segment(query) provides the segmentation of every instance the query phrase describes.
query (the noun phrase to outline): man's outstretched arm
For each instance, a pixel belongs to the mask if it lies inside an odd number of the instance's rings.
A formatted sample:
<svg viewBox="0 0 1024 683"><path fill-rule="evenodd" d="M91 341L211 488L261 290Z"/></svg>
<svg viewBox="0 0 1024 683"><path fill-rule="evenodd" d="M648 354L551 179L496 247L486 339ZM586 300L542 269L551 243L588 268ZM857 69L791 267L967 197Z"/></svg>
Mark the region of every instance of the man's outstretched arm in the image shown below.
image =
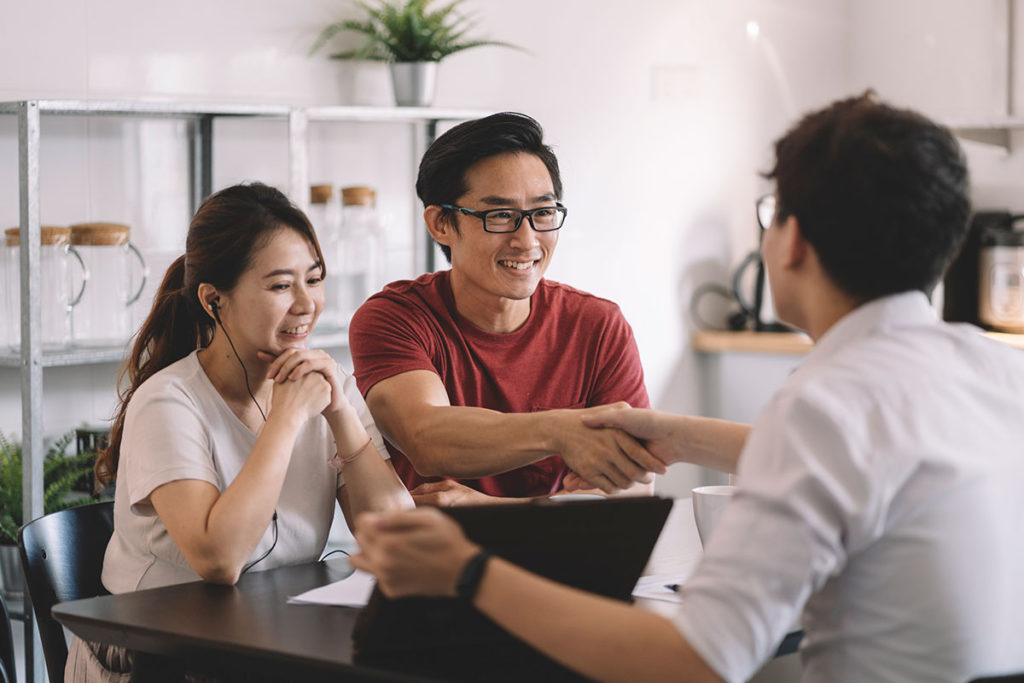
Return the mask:
<svg viewBox="0 0 1024 683"><path fill-rule="evenodd" d="M678 415L651 410L634 409L623 403L593 408L581 417L582 421L590 427L620 430L633 436L643 444L648 452L657 457L667 465L677 462L684 462L706 467L733 474L737 469L740 455L752 427L745 424L712 418Z"/></svg>
<svg viewBox="0 0 1024 683"><path fill-rule="evenodd" d="M648 453L636 440L618 429L590 429L580 418L587 410L561 410L508 414L481 408L451 406L444 385L435 373L424 370L414 370L380 381L369 390L366 400L378 426L386 437L398 446L422 475L476 478L498 474L524 466L553 455L560 455L569 467L597 488L610 493L647 480L649 472L662 473L666 470L662 461Z"/></svg>

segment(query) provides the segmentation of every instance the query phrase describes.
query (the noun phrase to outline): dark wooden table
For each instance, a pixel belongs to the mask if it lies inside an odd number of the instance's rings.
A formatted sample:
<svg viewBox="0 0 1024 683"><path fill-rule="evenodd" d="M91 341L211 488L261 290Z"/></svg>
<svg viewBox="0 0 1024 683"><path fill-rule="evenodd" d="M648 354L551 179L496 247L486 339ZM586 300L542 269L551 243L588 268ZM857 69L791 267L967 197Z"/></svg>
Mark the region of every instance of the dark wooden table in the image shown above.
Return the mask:
<svg viewBox="0 0 1024 683"><path fill-rule="evenodd" d="M578 677L523 645L513 644L506 646L359 657L353 650L352 632L359 609L320 605L289 604L286 598L346 577L351 571L343 559L247 574L233 588L199 582L63 603L53 608L54 617L84 639L118 644L137 651L180 662L191 669L211 673L242 671L263 676L308 681L382 680L391 681L460 680L522 680L524 676L544 680L573 680ZM145 664L162 668L151 660Z"/></svg>
<svg viewBox="0 0 1024 683"><path fill-rule="evenodd" d="M347 577L351 570L344 559L246 574L233 588L199 582L63 603L54 607L53 615L74 633L88 640L118 644L165 662L184 662L191 669L215 673L242 671L268 677L308 681L328 680L397 681L454 680L520 681L580 680L576 675L520 643L369 656L354 653L352 635L359 609L324 605L288 604L287 598ZM660 538L645 574L660 574L693 566L701 555L689 499L678 501ZM788 636L778 654L795 651L801 633L797 630ZM671 604L639 599L638 605L659 612L671 608Z"/></svg>

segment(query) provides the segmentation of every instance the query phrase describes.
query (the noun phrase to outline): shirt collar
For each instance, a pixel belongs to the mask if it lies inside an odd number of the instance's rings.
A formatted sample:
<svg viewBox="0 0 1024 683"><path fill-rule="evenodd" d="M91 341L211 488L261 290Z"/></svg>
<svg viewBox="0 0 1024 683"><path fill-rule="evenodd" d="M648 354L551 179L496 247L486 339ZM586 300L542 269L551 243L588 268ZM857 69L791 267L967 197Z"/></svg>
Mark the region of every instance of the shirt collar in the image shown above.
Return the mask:
<svg viewBox="0 0 1024 683"><path fill-rule="evenodd" d="M939 321L926 296L923 292L915 290L886 296L872 300L859 306L834 323L817 342L806 360L816 361L829 357L850 343L864 337L880 332L925 325L938 325Z"/></svg>

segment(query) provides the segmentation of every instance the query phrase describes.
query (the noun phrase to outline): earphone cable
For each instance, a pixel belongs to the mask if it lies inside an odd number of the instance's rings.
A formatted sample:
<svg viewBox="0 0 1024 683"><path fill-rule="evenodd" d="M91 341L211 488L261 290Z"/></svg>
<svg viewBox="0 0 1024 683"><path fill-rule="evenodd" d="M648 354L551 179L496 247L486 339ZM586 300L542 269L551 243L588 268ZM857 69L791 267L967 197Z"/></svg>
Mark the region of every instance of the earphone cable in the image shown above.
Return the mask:
<svg viewBox="0 0 1024 683"><path fill-rule="evenodd" d="M264 422L266 422L266 416L262 408L252 392L246 367L242 361L232 341L223 324L220 320L219 314L214 308L216 321L220 326L225 335L233 352L243 371L243 376L247 392L250 397L257 408Z"/></svg>
<svg viewBox="0 0 1024 683"><path fill-rule="evenodd" d="M272 517L273 533L271 546L257 559L244 566L240 575L244 575L247 571L267 557L274 549L278 540L278 524L277 519L278 515L276 509Z"/></svg>
<svg viewBox="0 0 1024 683"><path fill-rule="evenodd" d="M338 548L340 549L335 549L328 552L321 557L319 561L322 562L326 561L331 555L338 553L342 553L347 557L351 557L351 555L348 551Z"/></svg>
<svg viewBox="0 0 1024 683"><path fill-rule="evenodd" d="M247 392L250 397L257 408L264 422L266 422L266 416L262 408L252 392L249 381L247 370L222 322L221 322L216 304L211 307L215 320L219 325L229 343L232 350L243 371L243 376ZM271 546L260 557L244 566L240 574L243 575L254 566L266 558L274 549L278 541L278 514L275 508L272 518L273 533Z"/></svg>

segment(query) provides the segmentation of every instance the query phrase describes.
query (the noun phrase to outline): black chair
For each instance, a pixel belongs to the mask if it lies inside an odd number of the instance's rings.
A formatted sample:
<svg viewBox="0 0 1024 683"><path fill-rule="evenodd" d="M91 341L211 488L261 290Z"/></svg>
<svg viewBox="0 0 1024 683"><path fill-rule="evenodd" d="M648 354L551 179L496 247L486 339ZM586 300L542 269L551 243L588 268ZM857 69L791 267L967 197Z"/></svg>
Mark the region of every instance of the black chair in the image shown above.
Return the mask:
<svg viewBox="0 0 1024 683"><path fill-rule="evenodd" d="M16 667L10 617L2 592L0 592L0 683L16 683Z"/></svg>
<svg viewBox="0 0 1024 683"><path fill-rule="evenodd" d="M1020 673L1000 675L995 676L978 678L973 679L968 683L1024 683L1024 672Z"/></svg>
<svg viewBox="0 0 1024 683"><path fill-rule="evenodd" d="M58 511L29 522L20 529L18 535L28 594L31 599L50 681L54 683L63 681L68 649L62 626L51 615L51 609L56 603L108 594L100 581L105 549L113 531L113 502L108 501Z"/></svg>

